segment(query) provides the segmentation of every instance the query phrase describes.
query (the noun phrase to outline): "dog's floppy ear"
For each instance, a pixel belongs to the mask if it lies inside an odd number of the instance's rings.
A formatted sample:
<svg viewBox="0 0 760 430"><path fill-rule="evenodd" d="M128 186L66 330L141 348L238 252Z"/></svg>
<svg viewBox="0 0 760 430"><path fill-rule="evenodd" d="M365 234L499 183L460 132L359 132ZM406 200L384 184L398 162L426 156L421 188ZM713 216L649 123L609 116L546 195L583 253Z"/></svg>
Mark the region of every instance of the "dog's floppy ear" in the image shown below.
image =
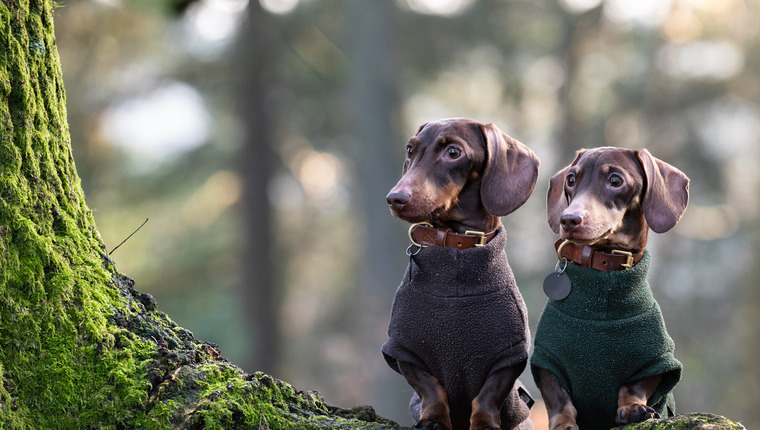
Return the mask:
<svg viewBox="0 0 760 430"><path fill-rule="evenodd" d="M527 146L503 133L493 124L481 125L487 149L487 159L481 183L481 199L486 210L493 215L504 216L514 211L527 201L533 190L537 180L540 161Z"/></svg>
<svg viewBox="0 0 760 430"><path fill-rule="evenodd" d="M560 226L561 214L567 207L569 203L564 192L564 185L567 173L570 168L574 166L586 151L584 148L576 152L576 157L572 163L553 175L549 182L549 188L547 194L547 206L546 210L548 223L550 227L555 234L559 234L560 230Z"/></svg>
<svg viewBox="0 0 760 430"><path fill-rule="evenodd" d="M642 204L645 218L650 228L657 233L662 233L671 229L679 222L687 207L689 196L689 178L678 169L654 157L645 148L636 152L645 173L646 188Z"/></svg>

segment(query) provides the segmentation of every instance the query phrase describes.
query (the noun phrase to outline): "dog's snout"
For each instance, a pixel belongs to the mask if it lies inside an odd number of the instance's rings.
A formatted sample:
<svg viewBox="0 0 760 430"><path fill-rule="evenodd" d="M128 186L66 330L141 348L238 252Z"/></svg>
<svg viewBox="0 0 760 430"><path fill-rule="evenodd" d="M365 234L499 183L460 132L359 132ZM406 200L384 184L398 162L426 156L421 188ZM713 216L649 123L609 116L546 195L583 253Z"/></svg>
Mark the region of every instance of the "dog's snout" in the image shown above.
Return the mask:
<svg viewBox="0 0 760 430"><path fill-rule="evenodd" d="M572 212L568 213L563 213L561 216L560 223L563 229L569 232L573 231L579 227L583 223L583 219L582 215L576 212Z"/></svg>
<svg viewBox="0 0 760 430"><path fill-rule="evenodd" d="M396 192L392 191L387 195L386 199L389 205L395 210L399 210L403 209L405 205L409 202L411 196L407 193L403 192Z"/></svg>

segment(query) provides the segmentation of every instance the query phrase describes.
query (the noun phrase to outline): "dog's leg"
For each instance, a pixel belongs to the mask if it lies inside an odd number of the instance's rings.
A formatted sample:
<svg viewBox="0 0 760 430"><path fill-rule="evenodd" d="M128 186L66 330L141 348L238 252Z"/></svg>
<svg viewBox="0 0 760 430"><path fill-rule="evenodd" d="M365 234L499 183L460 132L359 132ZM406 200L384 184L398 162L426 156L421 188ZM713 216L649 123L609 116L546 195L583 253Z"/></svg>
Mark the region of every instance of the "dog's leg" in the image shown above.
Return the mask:
<svg viewBox="0 0 760 430"><path fill-rule="evenodd" d="M642 422L652 418L659 418L659 414L653 409L647 405L647 402L658 386L661 380L661 375L655 375L643 379L632 384L621 387L618 394L618 409L616 418L616 422L620 424L625 424Z"/></svg>
<svg viewBox="0 0 760 430"><path fill-rule="evenodd" d="M409 384L419 396L421 400L420 420L413 427L428 430L450 430L452 426L449 413L449 408L447 395L444 388L435 377L428 373L423 371L415 365L407 362L399 362L399 369Z"/></svg>
<svg viewBox="0 0 760 430"><path fill-rule="evenodd" d="M487 379L476 398L472 402L472 411L470 421L470 430L496 430L500 429L500 410L507 396L513 387L518 375L516 369L511 366L499 370L491 374Z"/></svg>
<svg viewBox="0 0 760 430"><path fill-rule="evenodd" d="M546 406L549 418L549 430L578 430L579 428L576 423L577 411L572 403L570 396L561 385L553 373L545 369L540 369L539 374L539 389Z"/></svg>

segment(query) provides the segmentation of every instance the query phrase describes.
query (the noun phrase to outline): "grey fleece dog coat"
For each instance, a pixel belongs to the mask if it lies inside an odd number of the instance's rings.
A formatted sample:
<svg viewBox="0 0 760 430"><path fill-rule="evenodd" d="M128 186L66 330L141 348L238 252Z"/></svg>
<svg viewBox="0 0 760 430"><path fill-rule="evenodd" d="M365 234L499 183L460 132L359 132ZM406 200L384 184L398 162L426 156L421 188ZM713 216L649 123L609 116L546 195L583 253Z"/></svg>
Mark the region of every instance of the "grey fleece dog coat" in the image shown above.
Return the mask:
<svg viewBox="0 0 760 430"><path fill-rule="evenodd" d="M520 371L526 366L530 341L526 309L504 251L506 233L503 226L487 245L463 250L433 246L423 248L411 258L404 277L395 294L388 331L389 339L382 347L384 357L391 368L400 373L398 361L412 363L436 377L446 390L454 428L468 428L472 401L477 395L488 376L494 371L511 366L518 366ZM501 410L502 429L533 428L528 420L529 408L520 396L528 393L518 380ZM409 406L414 421L419 420L420 399L415 393Z"/></svg>
<svg viewBox="0 0 760 430"><path fill-rule="evenodd" d="M620 387L652 375L662 374L662 380L656 391L649 400L649 405L664 417L674 415L675 403L671 391L681 377L682 364L673 356L674 343L667 333L660 309L653 296L646 278L650 262L648 250L640 262L629 270L605 272L569 263L565 272L573 283L570 295L562 300L549 299L538 323L531 365L533 376L538 384L538 368L548 369L556 376L564 389L568 391L578 412L577 424L583 430L608 429L616 427L617 398Z"/></svg>

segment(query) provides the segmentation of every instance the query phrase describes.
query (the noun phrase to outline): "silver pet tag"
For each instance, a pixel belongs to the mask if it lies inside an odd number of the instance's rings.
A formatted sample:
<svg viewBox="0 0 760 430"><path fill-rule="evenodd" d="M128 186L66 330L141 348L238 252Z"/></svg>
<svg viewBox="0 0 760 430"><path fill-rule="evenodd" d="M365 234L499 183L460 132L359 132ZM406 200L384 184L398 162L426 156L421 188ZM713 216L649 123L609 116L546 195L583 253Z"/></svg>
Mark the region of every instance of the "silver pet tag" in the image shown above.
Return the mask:
<svg viewBox="0 0 760 430"><path fill-rule="evenodd" d="M543 283L543 290L548 297L554 300L563 300L570 294L572 287L569 277L564 273L567 265L567 260L563 258L564 262L564 266L559 271L559 260L555 268L555 272L546 276Z"/></svg>

